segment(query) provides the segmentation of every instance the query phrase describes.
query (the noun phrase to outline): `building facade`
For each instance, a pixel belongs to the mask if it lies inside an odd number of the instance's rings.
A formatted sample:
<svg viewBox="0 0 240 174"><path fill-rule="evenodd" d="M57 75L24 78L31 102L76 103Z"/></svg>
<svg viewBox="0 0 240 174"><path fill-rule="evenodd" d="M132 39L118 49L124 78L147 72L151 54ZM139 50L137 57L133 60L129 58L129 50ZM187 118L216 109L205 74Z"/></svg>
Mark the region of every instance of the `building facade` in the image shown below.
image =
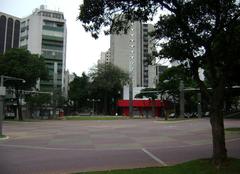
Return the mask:
<svg viewBox="0 0 240 174"><path fill-rule="evenodd" d="M64 74L64 81L65 85L64 83L64 89L62 93L62 95L66 98L68 98L68 93L70 89L70 88L69 84L73 81L75 77L74 74L70 74L68 70L66 70Z"/></svg>
<svg viewBox="0 0 240 174"><path fill-rule="evenodd" d="M33 13L29 16L25 18L21 19L20 43L20 47L23 48L28 49L31 53L38 54L42 55L47 66L49 73L49 80L43 81L45 80L39 80L37 88L42 91L59 91L64 92L64 76L66 64L66 44L67 34L66 25L66 21L62 12L50 10L46 9L42 4L39 9L35 9Z"/></svg>
<svg viewBox="0 0 240 174"><path fill-rule="evenodd" d="M98 61L99 64L108 64L112 63L111 60L112 60L111 57L111 53L110 48L109 50L105 52L101 52L101 56L99 60Z"/></svg>
<svg viewBox="0 0 240 174"><path fill-rule="evenodd" d="M165 71L166 70L168 69L168 66L161 65L157 65L156 68L156 74L157 78L156 79L156 83L160 82L159 81L159 76L163 74Z"/></svg>
<svg viewBox="0 0 240 174"><path fill-rule="evenodd" d="M6 50L12 48L17 48L19 47L19 43L20 25L20 18L4 13L0 12L0 54L6 53L5 52Z"/></svg>
<svg viewBox="0 0 240 174"><path fill-rule="evenodd" d="M126 34L110 34L110 47L112 63L125 71L129 73L132 79L133 87L155 87L156 75L156 70L155 65L149 65L148 55L151 54L154 49L153 46L153 40L148 33L154 30L153 25L149 24L144 24L138 21L131 24L130 28Z"/></svg>

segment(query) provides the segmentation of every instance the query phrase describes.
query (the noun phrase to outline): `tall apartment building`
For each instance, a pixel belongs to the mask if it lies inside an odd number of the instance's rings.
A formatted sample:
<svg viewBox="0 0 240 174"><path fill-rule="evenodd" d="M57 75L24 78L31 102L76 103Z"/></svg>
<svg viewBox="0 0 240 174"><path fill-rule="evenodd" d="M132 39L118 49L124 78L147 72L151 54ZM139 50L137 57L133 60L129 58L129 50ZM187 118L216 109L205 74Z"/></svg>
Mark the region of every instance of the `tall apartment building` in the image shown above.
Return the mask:
<svg viewBox="0 0 240 174"><path fill-rule="evenodd" d="M19 47L19 43L20 25L20 18L4 13L0 12L0 54L6 53L5 52L6 50L12 48L17 48Z"/></svg>
<svg viewBox="0 0 240 174"><path fill-rule="evenodd" d="M101 52L101 56L99 60L98 61L99 64L108 64L112 63L111 60L111 53L110 48L109 50L105 52Z"/></svg>
<svg viewBox="0 0 240 174"><path fill-rule="evenodd" d="M59 90L64 91L64 73L66 65L66 44L67 34L66 25L66 21L62 12L50 10L46 9L42 4L39 9L35 9L33 13L29 16L25 18L21 19L20 45L21 48L26 48L32 53L39 54L43 56L46 64L49 71L49 75L50 79L46 81L42 80L41 79L37 86L41 91L48 91Z"/></svg>
<svg viewBox="0 0 240 174"><path fill-rule="evenodd" d="M149 54L151 54L153 50L153 39L149 36L149 32L153 31L154 29L153 25L149 24L144 24L136 20L131 26L127 33L121 34L111 34L110 39L110 45L111 57L113 64L119 67L125 71L132 74L133 87L155 87L156 75L156 69L155 65L149 65L147 58Z"/></svg>

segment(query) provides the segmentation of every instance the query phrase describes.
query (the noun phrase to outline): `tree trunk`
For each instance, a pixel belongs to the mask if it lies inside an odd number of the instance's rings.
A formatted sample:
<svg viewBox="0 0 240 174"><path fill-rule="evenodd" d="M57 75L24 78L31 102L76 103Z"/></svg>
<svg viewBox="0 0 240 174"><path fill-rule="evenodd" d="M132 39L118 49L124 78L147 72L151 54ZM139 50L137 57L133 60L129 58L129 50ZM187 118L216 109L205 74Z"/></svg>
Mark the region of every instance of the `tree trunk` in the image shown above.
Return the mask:
<svg viewBox="0 0 240 174"><path fill-rule="evenodd" d="M216 167L220 167L227 158L227 152L225 142L224 123L222 108L223 110L223 98L224 94L220 92L217 92L213 94L213 96L211 100L210 121L212 129L212 133L213 149L213 153L212 160Z"/></svg>
<svg viewBox="0 0 240 174"><path fill-rule="evenodd" d="M104 114L107 115L108 115L108 99L107 92L103 92L105 93L104 98Z"/></svg>
<svg viewBox="0 0 240 174"><path fill-rule="evenodd" d="M151 102L152 110L152 118L156 117L155 116L155 101L156 100L152 99L149 101Z"/></svg>
<svg viewBox="0 0 240 174"><path fill-rule="evenodd" d="M21 105L19 99L20 101L20 95L17 89L16 90L16 94L15 92L17 104L18 115L19 119L18 117L19 121L23 121L22 110Z"/></svg>
<svg viewBox="0 0 240 174"><path fill-rule="evenodd" d="M23 121L22 110L22 108L18 100L17 104L18 106L16 107L18 107L19 121Z"/></svg>
<svg viewBox="0 0 240 174"><path fill-rule="evenodd" d="M222 113L219 113L222 111L217 111L213 113L211 113L211 120L210 120L212 128L212 132L213 148L213 163L218 166L222 164L227 157L227 152L225 144L225 143L224 124L223 119Z"/></svg>

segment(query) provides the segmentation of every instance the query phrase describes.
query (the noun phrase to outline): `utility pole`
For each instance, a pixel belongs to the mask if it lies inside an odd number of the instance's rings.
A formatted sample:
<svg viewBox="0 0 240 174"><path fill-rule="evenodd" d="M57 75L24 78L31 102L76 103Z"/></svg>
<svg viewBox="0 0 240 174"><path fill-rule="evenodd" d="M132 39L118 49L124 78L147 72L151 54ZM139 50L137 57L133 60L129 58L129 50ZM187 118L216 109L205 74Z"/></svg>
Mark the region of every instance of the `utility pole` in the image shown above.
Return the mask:
<svg viewBox="0 0 240 174"><path fill-rule="evenodd" d="M129 79L129 116L132 117L133 115L133 85L132 87L133 83L132 85L132 79Z"/></svg>
<svg viewBox="0 0 240 174"><path fill-rule="evenodd" d="M2 121L4 116L3 107L4 101L4 97L6 93L6 89L3 85L3 79L4 81L3 76L1 76L1 80L0 91L0 138L3 134L2 133Z"/></svg>
<svg viewBox="0 0 240 174"><path fill-rule="evenodd" d="M202 117L202 113L201 102L201 94L200 91L197 95L198 101L197 109L198 113L198 118L201 118Z"/></svg>
<svg viewBox="0 0 240 174"><path fill-rule="evenodd" d="M180 117L183 118L184 118L184 110L185 108L184 107L185 103L184 98L184 84L182 80L181 79L179 87L180 93Z"/></svg>

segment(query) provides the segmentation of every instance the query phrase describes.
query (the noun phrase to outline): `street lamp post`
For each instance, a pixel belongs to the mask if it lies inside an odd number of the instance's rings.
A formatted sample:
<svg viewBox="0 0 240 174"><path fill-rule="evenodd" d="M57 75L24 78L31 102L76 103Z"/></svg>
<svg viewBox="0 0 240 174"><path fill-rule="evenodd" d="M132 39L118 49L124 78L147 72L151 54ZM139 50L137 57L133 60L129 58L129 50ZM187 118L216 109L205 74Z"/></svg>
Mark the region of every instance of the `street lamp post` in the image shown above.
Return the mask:
<svg viewBox="0 0 240 174"><path fill-rule="evenodd" d="M198 101L197 109L198 113L198 118L201 118L202 116L201 102L201 95L200 91L197 95Z"/></svg>
<svg viewBox="0 0 240 174"><path fill-rule="evenodd" d="M185 110L184 106L185 108L184 97L184 84L182 80L181 79L179 87L180 93L180 117L184 117L184 108Z"/></svg>
<svg viewBox="0 0 240 174"><path fill-rule="evenodd" d="M95 99L92 99L92 110L94 116L94 105Z"/></svg>
<svg viewBox="0 0 240 174"><path fill-rule="evenodd" d="M95 102L100 102L100 99L87 99L87 101L92 102L92 114L94 115Z"/></svg>
<svg viewBox="0 0 240 174"><path fill-rule="evenodd" d="M6 87L4 87L4 80L19 80L23 82L24 84L25 82L25 80L20 78L13 77L1 75L0 77L1 81L0 86L0 136L4 135L2 133L2 122L4 115L4 106L3 108L4 104L4 97L6 94Z"/></svg>

